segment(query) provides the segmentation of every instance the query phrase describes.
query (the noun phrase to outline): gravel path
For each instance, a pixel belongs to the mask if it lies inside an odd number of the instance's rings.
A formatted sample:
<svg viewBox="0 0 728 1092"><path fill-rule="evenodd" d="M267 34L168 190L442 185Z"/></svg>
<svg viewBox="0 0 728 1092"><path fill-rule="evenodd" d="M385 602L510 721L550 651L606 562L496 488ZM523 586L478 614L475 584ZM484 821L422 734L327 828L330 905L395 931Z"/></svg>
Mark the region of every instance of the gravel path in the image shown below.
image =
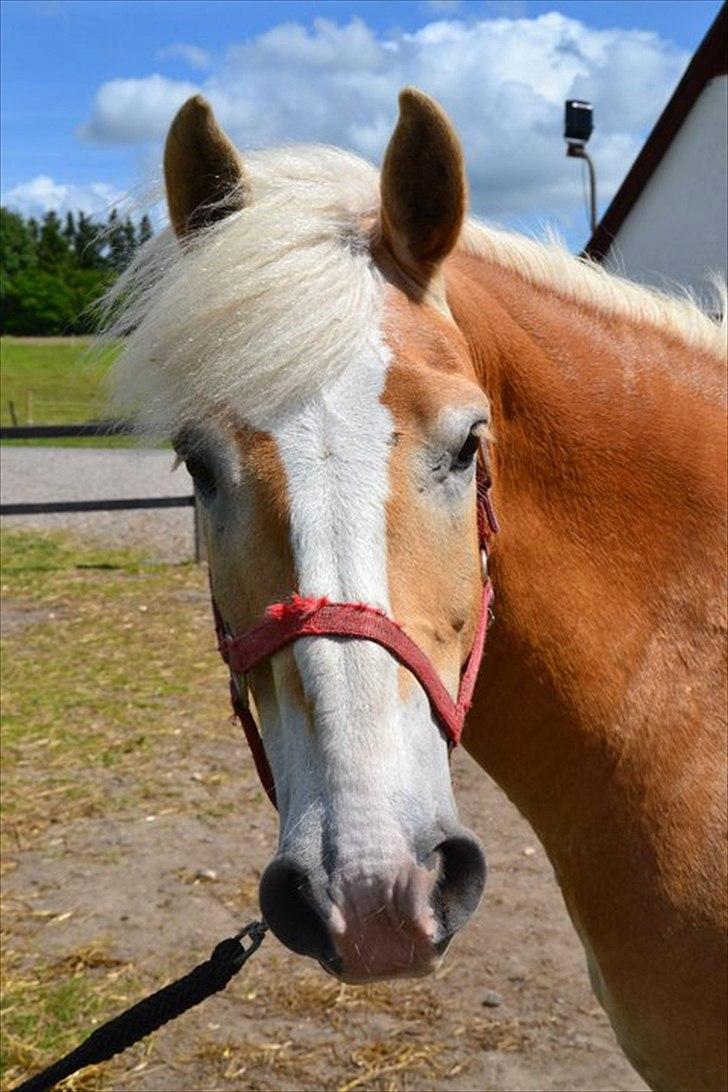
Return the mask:
<svg viewBox="0 0 728 1092"><path fill-rule="evenodd" d="M0 498L3 503L129 498L188 495L192 492L191 481L184 466L171 475L173 455L169 450L114 449L35 447L3 447L0 453ZM131 546L143 549L150 558L173 562L188 560L194 555L193 513L191 508L134 511L75 513L3 517L4 526L39 529L62 528L110 547Z"/></svg>

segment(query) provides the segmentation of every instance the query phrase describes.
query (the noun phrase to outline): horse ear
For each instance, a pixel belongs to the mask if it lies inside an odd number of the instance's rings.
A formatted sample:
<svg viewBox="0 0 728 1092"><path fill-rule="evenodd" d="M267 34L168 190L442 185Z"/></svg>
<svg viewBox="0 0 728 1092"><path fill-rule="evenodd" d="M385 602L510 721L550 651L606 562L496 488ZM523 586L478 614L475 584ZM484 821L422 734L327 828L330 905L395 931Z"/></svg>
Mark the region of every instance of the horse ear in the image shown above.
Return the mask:
<svg viewBox="0 0 728 1092"><path fill-rule="evenodd" d="M414 88L405 88L399 95L399 118L385 155L381 176L382 228L384 240L396 258L406 266L417 266L426 275L434 270L453 248L459 236L467 205L467 187L462 149L456 132L444 112L429 96Z"/></svg>
<svg viewBox="0 0 728 1092"><path fill-rule="evenodd" d="M208 102L199 94L186 101L175 116L167 136L164 153L164 170L168 209L175 233L181 237L223 218L248 203L249 189L246 173L238 153L219 125Z"/></svg>

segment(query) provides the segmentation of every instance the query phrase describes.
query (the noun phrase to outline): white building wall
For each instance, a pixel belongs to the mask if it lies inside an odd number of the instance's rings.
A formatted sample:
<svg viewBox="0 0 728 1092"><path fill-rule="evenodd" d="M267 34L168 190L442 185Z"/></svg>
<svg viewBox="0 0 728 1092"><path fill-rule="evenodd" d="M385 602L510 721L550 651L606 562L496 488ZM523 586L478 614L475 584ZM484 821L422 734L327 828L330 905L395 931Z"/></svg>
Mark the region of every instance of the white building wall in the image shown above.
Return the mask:
<svg viewBox="0 0 728 1092"><path fill-rule="evenodd" d="M726 275L728 243L728 76L720 76L708 82L621 227L604 260L605 267L635 280L665 288L675 283L688 286L705 298L707 276L712 269Z"/></svg>

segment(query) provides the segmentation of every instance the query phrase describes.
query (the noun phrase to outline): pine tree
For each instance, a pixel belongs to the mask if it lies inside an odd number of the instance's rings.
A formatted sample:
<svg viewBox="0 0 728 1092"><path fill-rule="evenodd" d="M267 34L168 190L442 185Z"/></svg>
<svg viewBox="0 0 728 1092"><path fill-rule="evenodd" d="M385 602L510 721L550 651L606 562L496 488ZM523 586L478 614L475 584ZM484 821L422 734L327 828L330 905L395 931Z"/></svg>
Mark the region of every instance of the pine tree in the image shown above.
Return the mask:
<svg viewBox="0 0 728 1092"><path fill-rule="evenodd" d="M49 211L43 218L37 250L39 264L41 268L51 271L69 263L70 253L69 247L63 233L58 215L53 211Z"/></svg>
<svg viewBox="0 0 728 1092"><path fill-rule="evenodd" d="M145 213L142 217L139 225L138 234L138 245L142 245L151 239L153 235L152 225L149 216Z"/></svg>
<svg viewBox="0 0 728 1092"><path fill-rule="evenodd" d="M130 217L128 215L123 226L125 242L125 258L124 267L130 263L133 258L137 245L136 229Z"/></svg>
<svg viewBox="0 0 728 1092"><path fill-rule="evenodd" d="M107 235L101 233L104 229L81 211L62 222L54 212L45 215L41 224L4 208L0 212L0 333L24 335L81 334L93 332L96 316L93 305L113 282L116 274L105 254L110 248ZM132 233L117 219L110 224L115 229L119 264L128 260Z"/></svg>
<svg viewBox="0 0 728 1092"><path fill-rule="evenodd" d="M36 244L29 229L22 216L3 207L0 211L0 268L3 280L37 267Z"/></svg>
<svg viewBox="0 0 728 1092"><path fill-rule="evenodd" d="M103 240L99 226L95 223L83 212L79 211L78 215L74 245L77 266L83 269L101 269L106 268L108 264L102 253Z"/></svg>
<svg viewBox="0 0 728 1092"><path fill-rule="evenodd" d="M63 235L67 242L69 249L75 252L75 244L76 226L73 214L70 210L66 216L65 225L63 229Z"/></svg>
<svg viewBox="0 0 728 1092"><path fill-rule="evenodd" d="M109 263L114 270L120 272L124 269L127 263L128 239L123 225L119 219L117 212L114 208L109 215L107 228L108 254Z"/></svg>

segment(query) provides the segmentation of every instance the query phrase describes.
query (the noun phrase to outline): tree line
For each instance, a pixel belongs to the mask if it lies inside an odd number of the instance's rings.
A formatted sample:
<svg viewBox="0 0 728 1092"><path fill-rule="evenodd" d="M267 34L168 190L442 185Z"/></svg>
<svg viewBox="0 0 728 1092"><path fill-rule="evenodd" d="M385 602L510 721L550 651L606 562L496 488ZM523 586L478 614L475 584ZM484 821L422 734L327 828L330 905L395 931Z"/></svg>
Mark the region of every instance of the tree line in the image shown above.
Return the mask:
<svg viewBox="0 0 728 1092"><path fill-rule="evenodd" d="M0 212L0 332L4 334L27 335L67 335L92 333L95 325L94 304L129 263L138 247L153 236L150 219L146 214L136 223L129 217L122 219L114 209L103 224L80 211L74 215L70 211L63 220L52 210L38 220L1 207Z"/></svg>

